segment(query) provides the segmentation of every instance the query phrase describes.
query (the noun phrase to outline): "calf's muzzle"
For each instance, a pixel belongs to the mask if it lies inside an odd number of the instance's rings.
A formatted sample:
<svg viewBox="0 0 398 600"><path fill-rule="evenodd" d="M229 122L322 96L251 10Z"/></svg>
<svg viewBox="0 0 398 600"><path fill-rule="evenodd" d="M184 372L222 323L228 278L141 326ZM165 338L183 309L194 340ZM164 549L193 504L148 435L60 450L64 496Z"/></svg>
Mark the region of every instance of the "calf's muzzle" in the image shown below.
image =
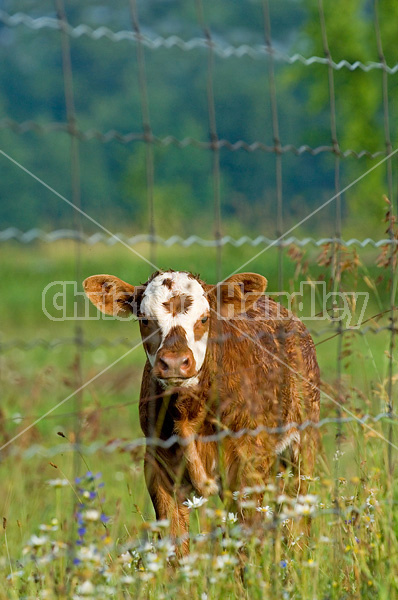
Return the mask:
<svg viewBox="0 0 398 600"><path fill-rule="evenodd" d="M153 370L155 376L163 379L176 378L182 378L184 379L192 377L196 374L196 366L192 351L188 348L177 352L161 348L158 352Z"/></svg>

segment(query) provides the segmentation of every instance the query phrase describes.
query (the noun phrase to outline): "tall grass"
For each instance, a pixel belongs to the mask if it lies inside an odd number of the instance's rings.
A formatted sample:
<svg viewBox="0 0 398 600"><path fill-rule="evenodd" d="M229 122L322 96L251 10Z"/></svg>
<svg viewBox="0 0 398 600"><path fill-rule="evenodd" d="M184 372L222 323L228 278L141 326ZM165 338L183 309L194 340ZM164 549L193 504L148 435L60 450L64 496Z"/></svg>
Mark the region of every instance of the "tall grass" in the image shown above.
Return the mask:
<svg viewBox="0 0 398 600"><path fill-rule="evenodd" d="M322 448L305 497L286 495L290 474L274 475L265 484L263 503L250 507L252 489L238 501L261 515L261 525L254 531L247 530L214 497L191 510L191 554L179 562L172 540L167 537L167 523L156 523L142 473L143 448L125 452L125 442L141 436L138 419L140 371L144 363L144 351L139 347L84 389L80 420L82 443L80 453L74 452L76 407L73 398L1 450L0 495L3 518L0 598L148 598L233 599L398 598L397 512L395 474L388 469L387 442L389 421L324 425L320 430ZM35 337L50 342L65 336L73 338L75 322L50 322L41 312L41 291L52 280L73 280L75 266L69 243L26 247L10 244L2 248L2 268L5 291L0 300L3 318L1 340L5 345L17 337L21 346L9 348L0 355L2 395L0 432L5 443L76 389L76 346L24 348ZM345 333L341 359L342 374L338 397L345 408L359 417L366 413L376 415L385 410L388 388L389 330L373 334ZM83 380L87 381L123 354L138 336L138 327L132 322L94 320L82 323L85 341L104 340L97 348L82 351ZM83 277L107 271L133 283L145 281L150 270L124 248L82 247ZM369 290L370 299L365 318L378 314L389 307L388 277L380 283L375 253L366 251L353 269L343 272L342 285L347 289ZM284 260L285 289L297 290L300 280L329 279L328 248L324 252L290 253ZM337 338L329 339L334 330L315 337L323 382L322 417L336 416L336 406L326 395L336 398ZM160 267L199 271L204 280L215 282L214 251L165 249ZM277 286L276 251L270 251L246 268L266 275L271 291ZM223 270L225 276L252 254L252 249L225 248ZM368 321L374 327L388 325L388 314ZM394 395L397 391L397 355L393 355ZM310 537L302 535L307 518L312 520ZM125 343L110 348L105 342L117 338ZM312 322L308 326L321 331L326 323ZM355 264L351 253L345 263ZM393 448L393 468L397 457Z"/></svg>

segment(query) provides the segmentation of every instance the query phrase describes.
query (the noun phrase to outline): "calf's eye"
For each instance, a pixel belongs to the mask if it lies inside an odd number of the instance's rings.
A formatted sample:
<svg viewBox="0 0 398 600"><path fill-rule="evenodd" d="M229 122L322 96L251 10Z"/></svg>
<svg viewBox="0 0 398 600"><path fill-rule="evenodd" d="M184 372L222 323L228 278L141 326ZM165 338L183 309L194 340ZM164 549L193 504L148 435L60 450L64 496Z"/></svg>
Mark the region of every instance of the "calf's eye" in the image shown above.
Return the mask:
<svg viewBox="0 0 398 600"><path fill-rule="evenodd" d="M204 316L201 320L202 323L206 323L206 322L208 319L207 315L205 318Z"/></svg>
<svg viewBox="0 0 398 600"><path fill-rule="evenodd" d="M147 319L142 319L142 321L141 321L144 326L147 326L149 324L149 320Z"/></svg>

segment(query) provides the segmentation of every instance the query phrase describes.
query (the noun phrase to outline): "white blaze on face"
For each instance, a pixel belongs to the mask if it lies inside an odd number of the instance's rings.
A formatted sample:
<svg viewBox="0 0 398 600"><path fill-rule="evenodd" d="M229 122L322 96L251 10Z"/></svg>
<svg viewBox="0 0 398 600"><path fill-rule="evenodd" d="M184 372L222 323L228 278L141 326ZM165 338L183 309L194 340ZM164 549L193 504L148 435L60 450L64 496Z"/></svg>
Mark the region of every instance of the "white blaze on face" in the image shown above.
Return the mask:
<svg viewBox="0 0 398 600"><path fill-rule="evenodd" d="M198 281L185 272L164 272L155 277L147 286L140 304L140 311L145 318L156 319L161 331L162 339L159 349L161 348L166 337L172 328L179 326L184 329L188 346L192 352L196 365L196 370L199 371L203 364L206 352L208 333L204 333L200 339L195 341L194 326L197 321L210 313L210 306L205 295L205 291ZM192 302L187 302L185 310L174 315L165 305L175 296L185 296L191 298ZM155 363L156 355L147 355L152 367ZM172 280L168 286L164 284L164 280Z"/></svg>

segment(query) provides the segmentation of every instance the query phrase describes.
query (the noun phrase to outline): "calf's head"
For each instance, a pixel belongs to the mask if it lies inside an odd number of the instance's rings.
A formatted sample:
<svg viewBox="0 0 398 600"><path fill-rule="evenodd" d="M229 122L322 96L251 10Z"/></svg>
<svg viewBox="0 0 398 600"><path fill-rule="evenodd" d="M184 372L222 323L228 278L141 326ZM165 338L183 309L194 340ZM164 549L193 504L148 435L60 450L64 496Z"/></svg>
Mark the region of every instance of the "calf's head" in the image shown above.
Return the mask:
<svg viewBox="0 0 398 600"><path fill-rule="evenodd" d="M164 386L175 385L191 386L197 384L199 371L204 364L211 321L218 318L231 318L247 311L265 290L267 282L263 276L252 273L237 274L214 286L206 284L188 272L167 271L155 273L144 285L133 286L111 275L96 275L88 278L83 282L84 289L88 297L98 309L107 314L118 316L136 315L139 320L142 339L147 356L152 368L152 373Z"/></svg>

